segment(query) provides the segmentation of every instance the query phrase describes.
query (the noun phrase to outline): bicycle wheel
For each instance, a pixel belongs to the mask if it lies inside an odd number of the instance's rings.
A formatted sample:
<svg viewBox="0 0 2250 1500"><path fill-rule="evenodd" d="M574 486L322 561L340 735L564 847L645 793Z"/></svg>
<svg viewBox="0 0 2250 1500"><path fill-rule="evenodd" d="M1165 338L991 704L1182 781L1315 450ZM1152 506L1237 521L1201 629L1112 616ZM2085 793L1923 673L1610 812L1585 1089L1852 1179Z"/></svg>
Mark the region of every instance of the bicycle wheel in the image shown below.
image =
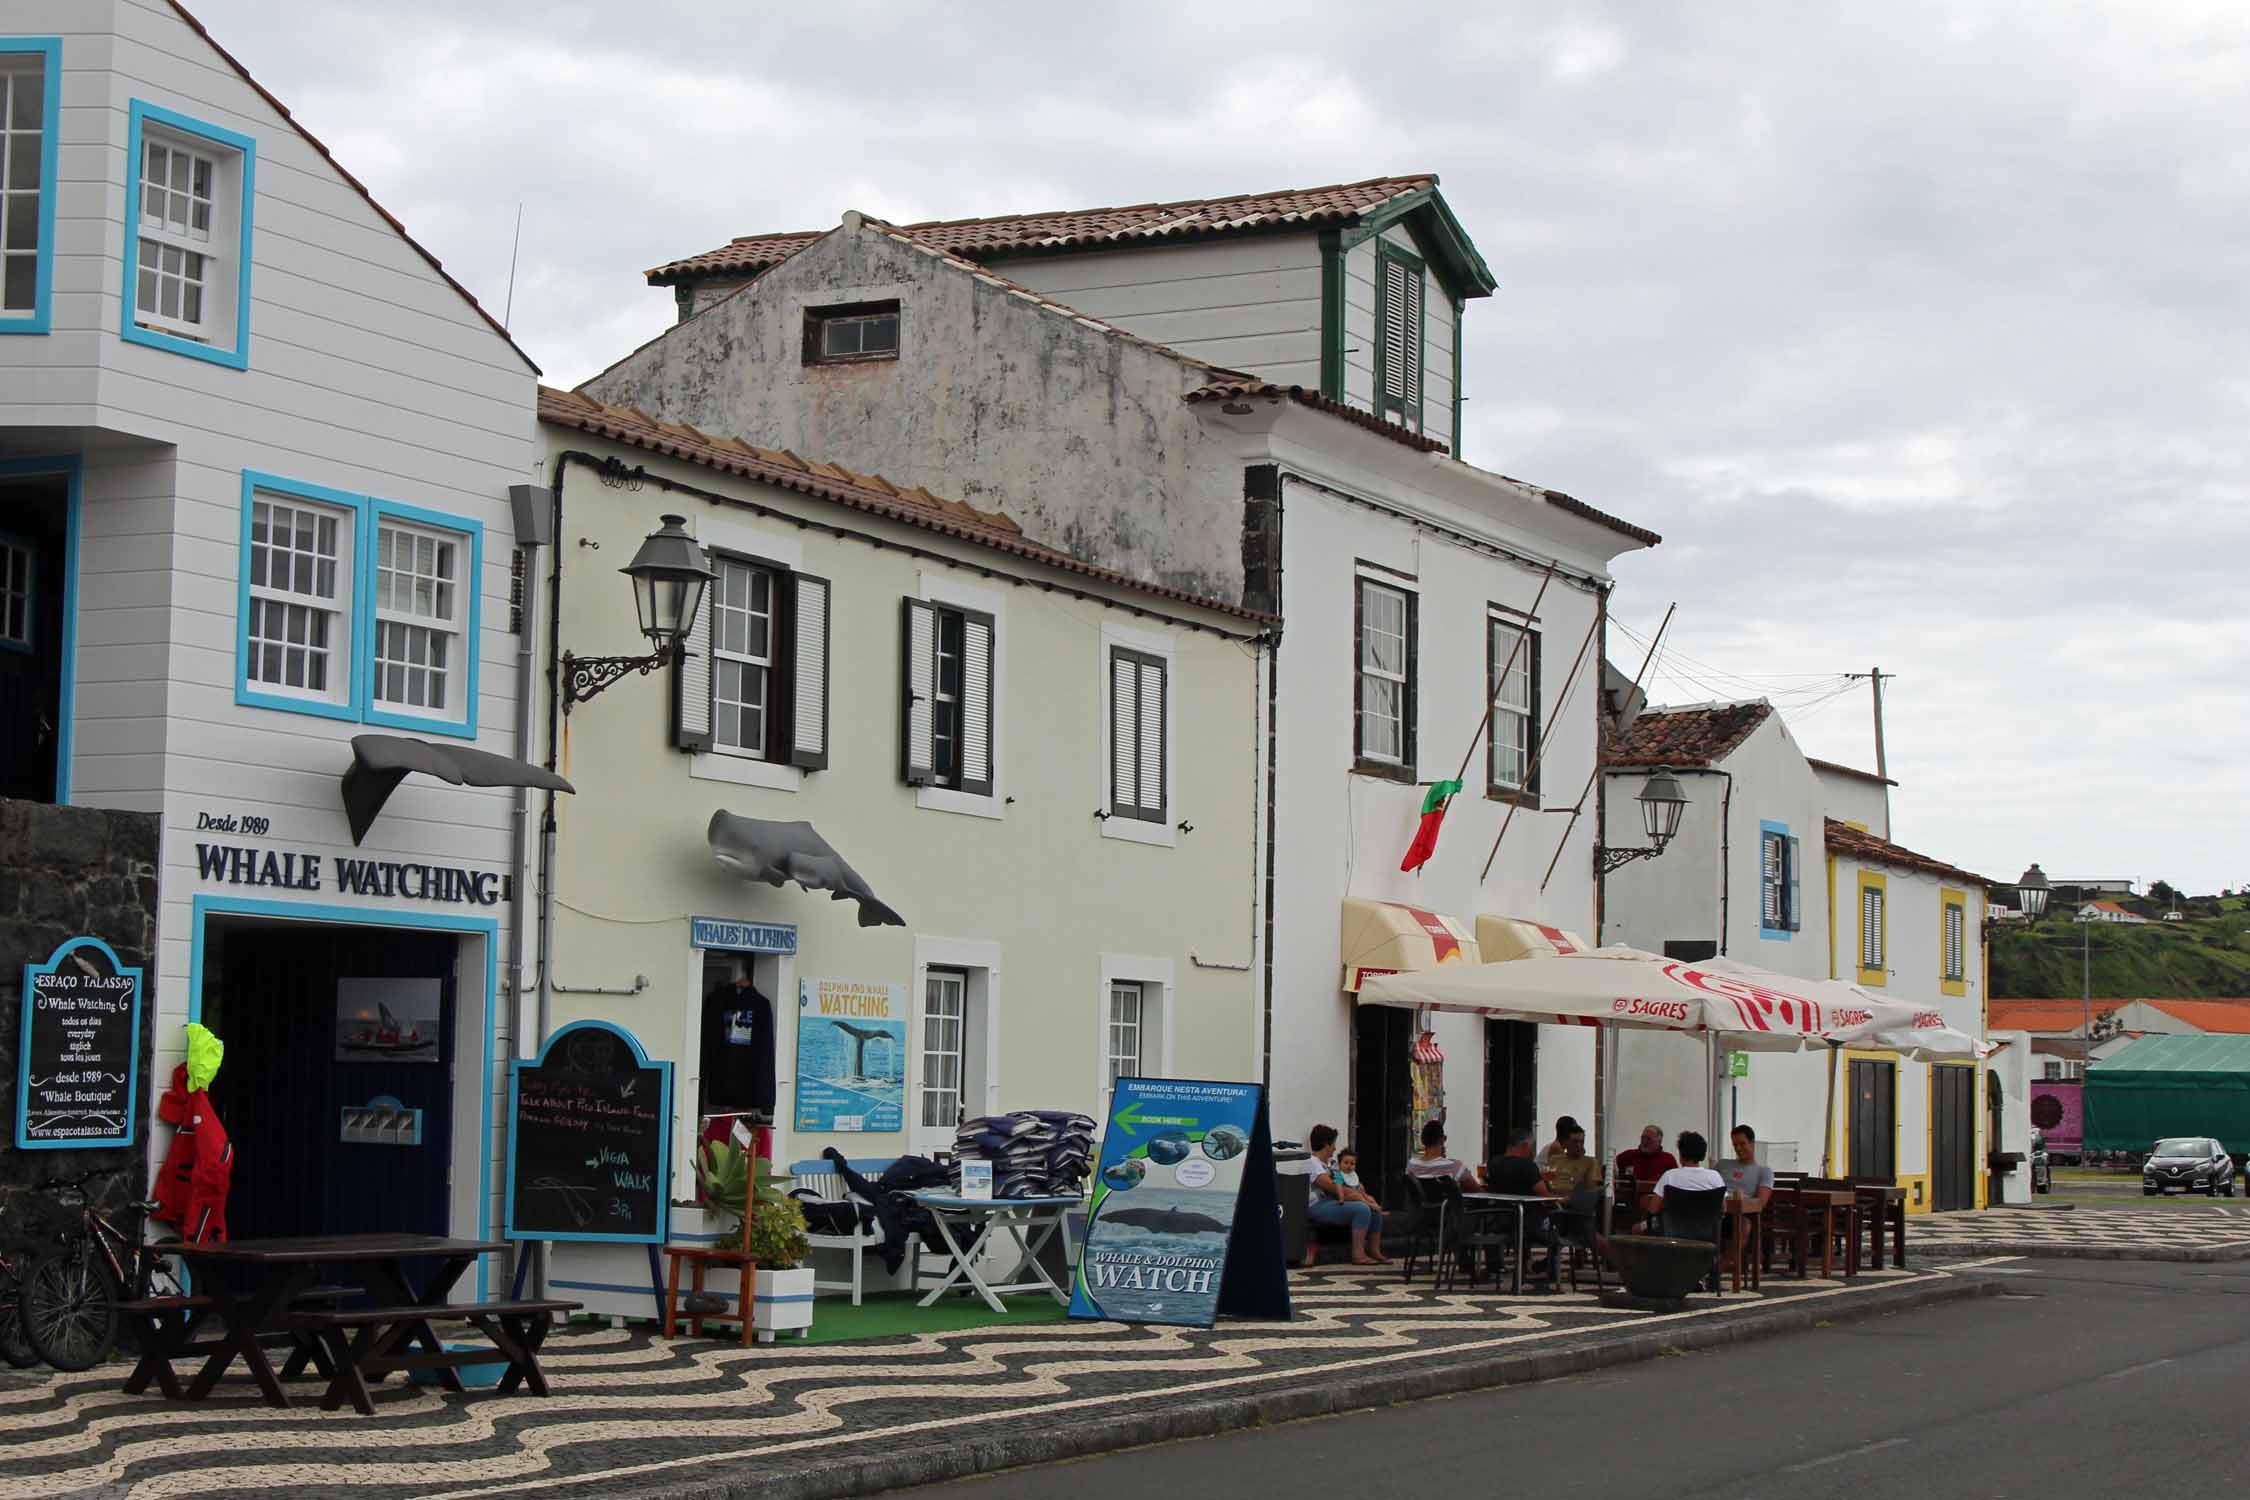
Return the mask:
<svg viewBox="0 0 2250 1500"><path fill-rule="evenodd" d="M114 1303L118 1296L111 1273L89 1243L80 1242L40 1258L24 1278L21 1303L25 1332L37 1354L55 1369L68 1372L84 1370L104 1359L114 1347L119 1319Z"/></svg>
<svg viewBox="0 0 2250 1500"><path fill-rule="evenodd" d="M20 1288L11 1277L0 1281L0 1358L18 1369L36 1366L40 1361L39 1355L29 1342L21 1314Z"/></svg>

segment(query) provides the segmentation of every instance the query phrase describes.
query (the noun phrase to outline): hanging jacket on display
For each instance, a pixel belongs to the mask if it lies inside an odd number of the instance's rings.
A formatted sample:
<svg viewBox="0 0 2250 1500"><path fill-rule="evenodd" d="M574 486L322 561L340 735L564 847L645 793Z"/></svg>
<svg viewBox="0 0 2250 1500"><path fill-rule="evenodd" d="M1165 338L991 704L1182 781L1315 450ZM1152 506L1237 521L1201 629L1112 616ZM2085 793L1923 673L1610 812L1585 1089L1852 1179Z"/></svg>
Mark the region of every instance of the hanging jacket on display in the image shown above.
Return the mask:
<svg viewBox="0 0 2250 1500"><path fill-rule="evenodd" d="M176 1129L153 1193L158 1205L151 1218L173 1225L189 1244L226 1241L226 1202L231 1184L233 1157L232 1146L205 1090L188 1088L188 1067L176 1066L171 1085L159 1100L158 1117Z"/></svg>

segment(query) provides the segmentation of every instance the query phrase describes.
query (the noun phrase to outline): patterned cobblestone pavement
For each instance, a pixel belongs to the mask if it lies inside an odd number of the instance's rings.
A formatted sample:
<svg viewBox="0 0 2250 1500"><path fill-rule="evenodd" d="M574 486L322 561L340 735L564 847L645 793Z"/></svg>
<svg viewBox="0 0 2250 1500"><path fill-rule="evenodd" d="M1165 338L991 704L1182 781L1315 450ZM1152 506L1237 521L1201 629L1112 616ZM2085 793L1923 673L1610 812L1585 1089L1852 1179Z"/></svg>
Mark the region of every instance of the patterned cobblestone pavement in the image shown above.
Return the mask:
<svg viewBox="0 0 2250 1500"><path fill-rule="evenodd" d="M548 1399L445 1394L392 1381L379 1390L374 1418L318 1410L316 1385L298 1386L291 1410L265 1408L245 1379L231 1379L203 1404L122 1395L123 1365L68 1376L0 1375L0 1500L279 1494L364 1500L466 1500L529 1495L574 1500L696 1485L722 1463L735 1481L820 1460L1066 1421L1095 1421L1137 1403L1191 1400L1376 1369L1637 1336L1665 1323L1746 1317L1758 1308L1806 1298L1841 1300L1944 1274L1917 1267L1839 1282L1769 1280L1763 1293L1695 1298L1688 1313L1667 1317L1601 1307L1589 1293L1512 1298L1485 1291L1436 1296L1425 1283L1341 1269L1297 1277L1290 1323L1227 1322L1209 1331L1088 1323L1036 1324L820 1346L762 1346L653 1338L647 1329L581 1325L552 1337L544 1363L555 1391Z"/></svg>
<svg viewBox="0 0 2250 1500"><path fill-rule="evenodd" d="M2250 1208L2223 1205L2172 1205L2137 1207L2128 1202L2115 1205L2082 1205L2074 1209L2005 1209L1929 1216L1912 1221L1908 1241L1910 1250L2008 1251L2028 1255L2098 1255L2105 1258L2212 1259L2250 1258Z"/></svg>

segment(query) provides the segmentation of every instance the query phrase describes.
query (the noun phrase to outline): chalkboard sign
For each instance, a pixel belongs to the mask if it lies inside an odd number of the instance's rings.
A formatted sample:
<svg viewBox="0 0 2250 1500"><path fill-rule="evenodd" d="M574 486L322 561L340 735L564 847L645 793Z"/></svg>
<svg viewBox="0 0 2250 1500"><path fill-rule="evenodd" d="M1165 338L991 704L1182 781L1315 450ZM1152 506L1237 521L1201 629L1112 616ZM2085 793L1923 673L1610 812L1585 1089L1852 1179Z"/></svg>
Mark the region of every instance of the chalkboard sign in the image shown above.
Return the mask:
<svg viewBox="0 0 2250 1500"><path fill-rule="evenodd" d="M24 968L15 1144L22 1150L130 1146L136 1137L142 969L126 966L103 940L80 936L62 944L45 963Z"/></svg>
<svg viewBox="0 0 2250 1500"><path fill-rule="evenodd" d="M505 1233L513 1239L662 1243L668 1232L673 1065L650 1061L630 1033L602 1022L577 1022L554 1033L536 1062L516 1061L512 1065Z"/></svg>

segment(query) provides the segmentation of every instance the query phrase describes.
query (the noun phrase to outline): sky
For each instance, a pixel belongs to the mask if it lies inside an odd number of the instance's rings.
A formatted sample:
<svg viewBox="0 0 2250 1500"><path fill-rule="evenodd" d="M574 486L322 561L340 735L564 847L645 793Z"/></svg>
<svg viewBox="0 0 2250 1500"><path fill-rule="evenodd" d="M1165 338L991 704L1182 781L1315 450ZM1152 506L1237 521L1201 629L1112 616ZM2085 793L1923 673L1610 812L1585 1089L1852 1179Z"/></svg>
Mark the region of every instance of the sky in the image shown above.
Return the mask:
<svg viewBox="0 0 2250 1500"><path fill-rule="evenodd" d="M1186 198L1432 171L1500 283L1467 317L1464 457L1575 496L1663 533L1664 546L1619 559L1612 654L1631 670L1670 602L1679 606L1650 683L1657 703L1770 696L1812 755L1873 766L1869 689L1841 675L1881 668L1896 839L2005 882L2035 859L2054 877L2165 878L2191 892L2250 886L2250 641L2239 580L2250 549L2250 8L2234 3L1581 4L766 5L737 0L190 0L190 7L489 308L509 309L511 235L523 207L511 326L553 384L575 384L672 321L671 296L639 273L747 232L828 228L854 207L897 222Z"/></svg>

